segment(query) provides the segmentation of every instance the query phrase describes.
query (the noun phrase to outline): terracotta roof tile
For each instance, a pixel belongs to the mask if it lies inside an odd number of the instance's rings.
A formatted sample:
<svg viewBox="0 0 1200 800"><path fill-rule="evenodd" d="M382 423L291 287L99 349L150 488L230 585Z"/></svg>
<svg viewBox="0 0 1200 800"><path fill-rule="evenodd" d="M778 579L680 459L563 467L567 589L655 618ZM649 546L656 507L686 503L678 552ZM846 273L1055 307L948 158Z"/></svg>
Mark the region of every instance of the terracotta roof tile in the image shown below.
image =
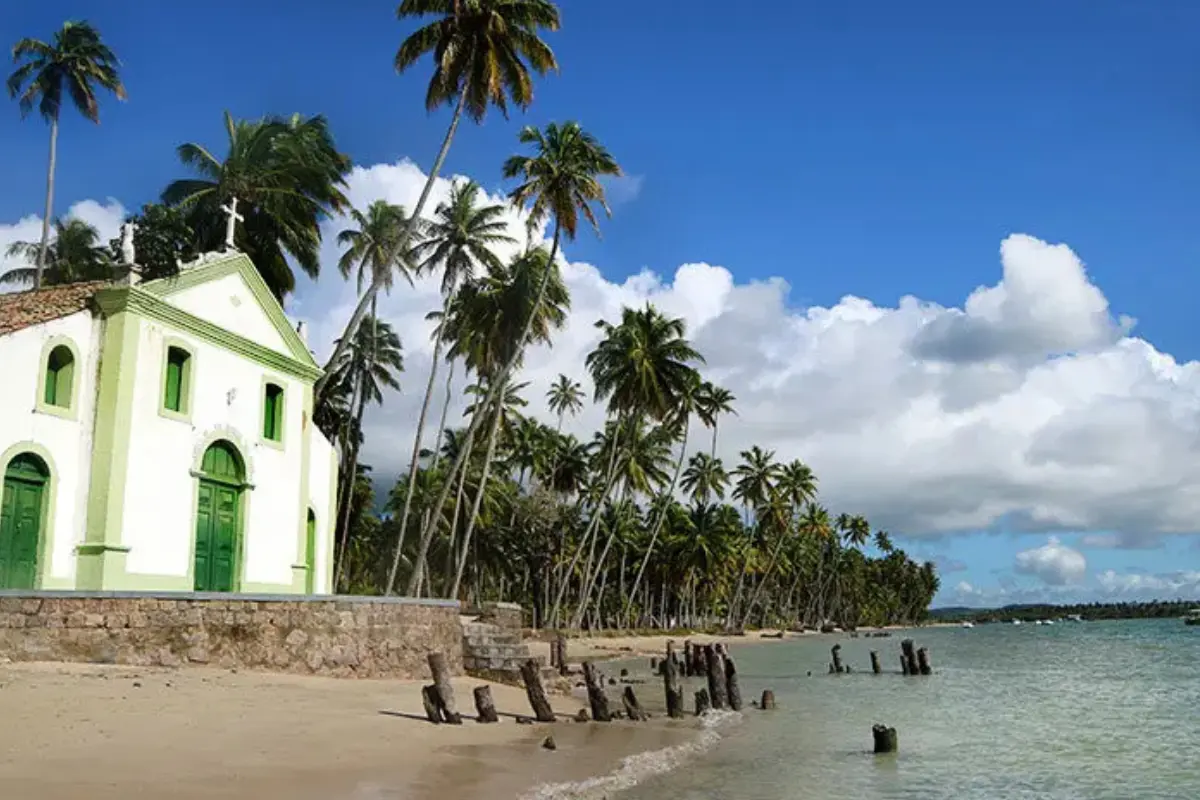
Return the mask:
<svg viewBox="0 0 1200 800"><path fill-rule="evenodd" d="M50 287L39 290L0 294L0 336L35 325L51 321L87 309L92 298L98 291L111 284L102 280Z"/></svg>

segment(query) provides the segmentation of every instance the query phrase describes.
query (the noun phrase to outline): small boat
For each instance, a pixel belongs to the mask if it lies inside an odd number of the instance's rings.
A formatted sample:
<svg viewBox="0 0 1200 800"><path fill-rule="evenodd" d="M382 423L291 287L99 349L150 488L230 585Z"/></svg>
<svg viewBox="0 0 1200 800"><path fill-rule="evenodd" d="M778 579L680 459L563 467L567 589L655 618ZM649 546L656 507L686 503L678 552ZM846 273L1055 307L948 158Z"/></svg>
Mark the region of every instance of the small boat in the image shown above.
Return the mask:
<svg viewBox="0 0 1200 800"><path fill-rule="evenodd" d="M1012 622L1013 625L1022 625L1023 621L1019 619L1013 619Z"/></svg>
<svg viewBox="0 0 1200 800"><path fill-rule="evenodd" d="M972 628L974 627L974 623L970 621L965 621L961 623L961 627L964 628Z"/></svg>
<svg viewBox="0 0 1200 800"><path fill-rule="evenodd" d="M1072 614L1067 617L1067 620L1071 622L1083 622L1084 620L1081 614Z"/></svg>
<svg viewBox="0 0 1200 800"><path fill-rule="evenodd" d="M1191 610L1184 616L1184 621L1185 625L1194 626L1200 626L1200 608L1196 608Z"/></svg>

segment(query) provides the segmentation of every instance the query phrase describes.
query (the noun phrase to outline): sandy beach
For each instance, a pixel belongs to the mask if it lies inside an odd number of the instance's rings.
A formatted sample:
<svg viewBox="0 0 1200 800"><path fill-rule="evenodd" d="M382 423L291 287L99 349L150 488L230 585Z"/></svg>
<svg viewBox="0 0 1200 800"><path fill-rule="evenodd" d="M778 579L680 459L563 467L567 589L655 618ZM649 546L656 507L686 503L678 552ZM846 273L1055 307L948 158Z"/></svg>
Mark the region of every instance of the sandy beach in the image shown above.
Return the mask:
<svg viewBox="0 0 1200 800"><path fill-rule="evenodd" d="M236 800L371 800L393 798L517 797L534 786L580 779L613 771L625 755L672 746L696 735L696 721L583 725L565 721L551 726L517 725L514 716L530 713L523 689L494 684L492 690L502 722L494 725L433 726L424 719L419 682L347 680L201 669L153 670L94 665L0 664L0 797L46 800L126 800L132 796ZM463 677L454 682L460 710L472 711L470 689L483 681ZM575 697L551 697L556 710L570 716L585 704ZM559 748L551 753L540 746L547 733L553 733Z"/></svg>

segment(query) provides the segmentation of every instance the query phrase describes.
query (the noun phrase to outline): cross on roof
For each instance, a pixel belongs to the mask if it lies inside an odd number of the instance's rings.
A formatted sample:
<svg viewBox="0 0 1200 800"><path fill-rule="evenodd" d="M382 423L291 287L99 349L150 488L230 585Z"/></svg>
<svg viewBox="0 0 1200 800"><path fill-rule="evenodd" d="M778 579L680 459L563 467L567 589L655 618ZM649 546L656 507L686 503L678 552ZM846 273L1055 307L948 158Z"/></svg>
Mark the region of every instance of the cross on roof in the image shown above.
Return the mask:
<svg viewBox="0 0 1200 800"><path fill-rule="evenodd" d="M227 205L222 205L221 210L227 213L225 244L226 251L236 249L234 243L234 239L237 222L244 221L244 216L237 212L238 199L234 196Z"/></svg>

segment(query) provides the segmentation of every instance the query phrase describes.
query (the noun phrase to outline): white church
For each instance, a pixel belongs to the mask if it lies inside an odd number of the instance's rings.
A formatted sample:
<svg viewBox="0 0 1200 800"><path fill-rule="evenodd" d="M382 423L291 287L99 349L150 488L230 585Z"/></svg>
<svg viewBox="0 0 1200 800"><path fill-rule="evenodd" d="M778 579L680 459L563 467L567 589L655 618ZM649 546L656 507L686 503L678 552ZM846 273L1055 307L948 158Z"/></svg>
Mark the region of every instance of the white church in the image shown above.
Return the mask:
<svg viewBox="0 0 1200 800"><path fill-rule="evenodd" d="M0 296L0 474L3 478L3 504L0 513L0 589L50 589L318 594L331 592L337 464L334 448L312 423L313 385L321 373L299 329L293 328L250 260L227 244L225 252L205 254L171 278L141 283L84 283ZM132 264L132 229L126 229L126 260Z"/></svg>

